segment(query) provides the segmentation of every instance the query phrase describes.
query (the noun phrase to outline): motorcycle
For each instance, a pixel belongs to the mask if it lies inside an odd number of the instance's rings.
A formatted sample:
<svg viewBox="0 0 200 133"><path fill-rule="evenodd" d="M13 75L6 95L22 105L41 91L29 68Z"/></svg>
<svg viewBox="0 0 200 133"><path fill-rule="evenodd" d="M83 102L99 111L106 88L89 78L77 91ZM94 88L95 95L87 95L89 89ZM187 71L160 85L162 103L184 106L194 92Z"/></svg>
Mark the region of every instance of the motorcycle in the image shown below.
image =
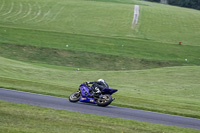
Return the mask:
<svg viewBox="0 0 200 133"><path fill-rule="evenodd" d="M111 95L119 90L115 89L107 88L101 90L101 93L96 94L91 96L92 91L93 92L90 86L86 83L82 83L79 87L79 91L78 91L74 93L69 96L69 101L72 102L78 102L78 101L82 102L93 103L103 107L108 106L114 99Z"/></svg>

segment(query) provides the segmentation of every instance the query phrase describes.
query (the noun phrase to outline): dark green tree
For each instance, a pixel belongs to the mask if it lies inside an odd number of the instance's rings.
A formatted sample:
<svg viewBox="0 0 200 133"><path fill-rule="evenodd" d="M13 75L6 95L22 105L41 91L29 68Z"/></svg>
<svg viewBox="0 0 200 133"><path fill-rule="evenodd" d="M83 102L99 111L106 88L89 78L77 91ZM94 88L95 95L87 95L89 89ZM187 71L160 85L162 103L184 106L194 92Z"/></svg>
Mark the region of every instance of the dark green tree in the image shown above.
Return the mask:
<svg viewBox="0 0 200 133"><path fill-rule="evenodd" d="M192 8L200 10L200 0L168 0L168 4L182 7ZM156 2L160 2L160 0L145 0L147 1Z"/></svg>

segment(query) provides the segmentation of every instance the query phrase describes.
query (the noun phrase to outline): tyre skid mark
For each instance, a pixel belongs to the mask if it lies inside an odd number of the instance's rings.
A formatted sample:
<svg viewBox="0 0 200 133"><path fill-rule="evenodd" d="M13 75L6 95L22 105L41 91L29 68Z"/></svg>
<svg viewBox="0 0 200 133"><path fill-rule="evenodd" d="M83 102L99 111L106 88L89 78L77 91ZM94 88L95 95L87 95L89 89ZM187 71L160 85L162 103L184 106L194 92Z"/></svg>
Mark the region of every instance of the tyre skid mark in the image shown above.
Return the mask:
<svg viewBox="0 0 200 133"><path fill-rule="evenodd" d="M29 11L30 10L29 7L28 3L26 7L26 4L22 4L20 3L21 8L22 7L20 11L16 14L19 14L16 16L20 16L18 17L12 21L15 22L21 19L25 16L26 16L26 15ZM27 12L26 10L27 7ZM21 16L22 15L24 16Z"/></svg>
<svg viewBox="0 0 200 133"><path fill-rule="evenodd" d="M52 9L53 11L53 7L54 8L60 3L55 4L50 10L49 8L49 10L46 14L46 16L44 18L46 17L45 22L44 20L45 24L47 24L51 22L55 19L56 19L57 15L61 12L63 7L61 8L59 9L61 10L56 11L58 10L54 10L57 12L54 16ZM40 20L39 22L41 22ZM48 16L50 17L47 17Z"/></svg>
<svg viewBox="0 0 200 133"><path fill-rule="evenodd" d="M56 13L54 17L45 23L49 23L55 20L60 13L64 8L63 6L61 9L60 7L60 10Z"/></svg>
<svg viewBox="0 0 200 133"><path fill-rule="evenodd" d="M0 12L4 7L5 3L5 0L3 0L3 2L1 3L3 3L0 8Z"/></svg>
<svg viewBox="0 0 200 133"><path fill-rule="evenodd" d="M43 17L37 21L35 22L38 23L44 20L51 12L51 10L49 10L45 13L44 13Z"/></svg>
<svg viewBox="0 0 200 133"><path fill-rule="evenodd" d="M21 15L22 9L23 11L23 6L21 2L19 4L19 11L14 14L9 16L5 18L5 20L18 16L20 13Z"/></svg>
<svg viewBox="0 0 200 133"><path fill-rule="evenodd" d="M25 18L31 14L32 8L30 3L28 3L29 9L26 15L25 15L21 18Z"/></svg>
<svg viewBox="0 0 200 133"><path fill-rule="evenodd" d="M42 22L46 24L51 22L55 20L56 20L57 17L64 8L64 6L58 9L59 8L55 8L58 6L58 3L51 8L43 8L48 6L46 5L40 6L42 5L38 3L32 4L27 2L21 3L23 2L16 3L12 0L12 2L8 3L6 3L10 5L9 9L2 14L0 14L0 16L4 16L3 20L9 21L15 23L13 22L22 21L22 23L25 23L30 21L34 23L40 23ZM6 4L5 0L3 0L2 4L0 8L1 10L5 8L6 6Z"/></svg>
<svg viewBox="0 0 200 133"><path fill-rule="evenodd" d="M38 23L44 20L45 22L45 18L51 13L51 9L48 9L48 11L43 11L46 9L44 7L48 6L46 5L48 4L41 6L39 7L40 13L38 12L36 16L32 19L30 20L34 20L35 23Z"/></svg>
<svg viewBox="0 0 200 133"><path fill-rule="evenodd" d="M40 17L41 11L41 6L38 4L36 4L36 5L38 9L38 11L34 13L36 14L36 15L30 19L27 20L22 23L25 23L26 22L35 20L39 15Z"/></svg>
<svg viewBox="0 0 200 133"><path fill-rule="evenodd" d="M9 11L1 15L2 16L4 16L10 14L12 11L14 6L14 2L12 1L10 9L8 10Z"/></svg>

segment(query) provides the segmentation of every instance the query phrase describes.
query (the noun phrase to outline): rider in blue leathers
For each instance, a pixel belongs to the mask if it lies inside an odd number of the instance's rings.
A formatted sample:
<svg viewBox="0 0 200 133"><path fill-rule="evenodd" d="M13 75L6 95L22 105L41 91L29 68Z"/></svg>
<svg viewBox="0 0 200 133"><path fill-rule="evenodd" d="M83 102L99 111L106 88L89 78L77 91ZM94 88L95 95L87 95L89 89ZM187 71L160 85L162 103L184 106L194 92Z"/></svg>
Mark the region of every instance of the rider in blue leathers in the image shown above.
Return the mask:
<svg viewBox="0 0 200 133"><path fill-rule="evenodd" d="M92 84L91 88L93 92L93 94L92 95L101 93L101 89L109 88L108 84L106 83L104 79L98 79L97 81L85 82L88 84Z"/></svg>

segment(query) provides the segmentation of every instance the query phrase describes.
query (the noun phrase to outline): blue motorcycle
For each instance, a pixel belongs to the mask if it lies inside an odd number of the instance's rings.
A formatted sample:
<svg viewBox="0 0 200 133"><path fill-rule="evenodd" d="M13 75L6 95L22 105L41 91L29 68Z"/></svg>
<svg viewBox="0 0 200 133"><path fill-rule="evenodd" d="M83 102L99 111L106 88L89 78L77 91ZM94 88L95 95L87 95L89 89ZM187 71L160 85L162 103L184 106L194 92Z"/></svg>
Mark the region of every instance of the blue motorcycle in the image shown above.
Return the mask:
<svg viewBox="0 0 200 133"><path fill-rule="evenodd" d="M78 101L82 102L93 103L99 105L97 106L102 106L104 107L109 105L114 99L111 95L119 90L115 89L107 88L101 90L101 93L95 94L96 95L91 95L92 91L91 87L86 83L82 83L79 87L79 91L78 91L74 93L69 96L69 101L72 102L78 102Z"/></svg>

